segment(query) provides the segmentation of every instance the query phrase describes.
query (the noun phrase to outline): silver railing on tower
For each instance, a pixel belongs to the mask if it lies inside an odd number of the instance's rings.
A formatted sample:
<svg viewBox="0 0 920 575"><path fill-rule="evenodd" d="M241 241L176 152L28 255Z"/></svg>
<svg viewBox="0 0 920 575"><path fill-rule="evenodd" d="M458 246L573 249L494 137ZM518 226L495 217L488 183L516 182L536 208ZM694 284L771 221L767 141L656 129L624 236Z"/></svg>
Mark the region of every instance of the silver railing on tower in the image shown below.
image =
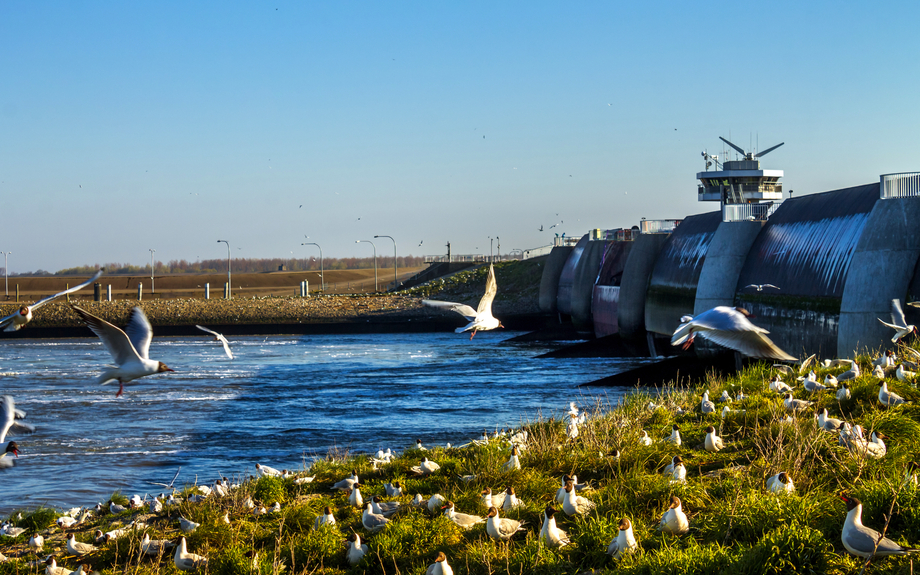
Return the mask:
<svg viewBox="0 0 920 575"><path fill-rule="evenodd" d="M886 199L912 197L920 196L920 172L906 172L902 173L885 174L880 176L880 199Z"/></svg>

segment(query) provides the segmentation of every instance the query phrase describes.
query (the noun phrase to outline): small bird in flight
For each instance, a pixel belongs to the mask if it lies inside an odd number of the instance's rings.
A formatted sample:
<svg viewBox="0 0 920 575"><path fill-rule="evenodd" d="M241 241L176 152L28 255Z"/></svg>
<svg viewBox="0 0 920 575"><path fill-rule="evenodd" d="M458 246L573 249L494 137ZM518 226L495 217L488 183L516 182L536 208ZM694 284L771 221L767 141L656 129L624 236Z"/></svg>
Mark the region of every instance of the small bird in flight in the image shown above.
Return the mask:
<svg viewBox="0 0 920 575"><path fill-rule="evenodd" d="M779 290L779 287L771 284L750 284L746 286L745 285L745 289L750 288L754 288L757 292L762 292L764 288L773 288Z"/></svg>
<svg viewBox="0 0 920 575"><path fill-rule="evenodd" d="M233 359L234 357L230 349L229 345L229 341L221 334L200 325L196 325L195 327L203 331L212 335L216 341L219 341L223 346L225 352L229 359Z"/></svg>

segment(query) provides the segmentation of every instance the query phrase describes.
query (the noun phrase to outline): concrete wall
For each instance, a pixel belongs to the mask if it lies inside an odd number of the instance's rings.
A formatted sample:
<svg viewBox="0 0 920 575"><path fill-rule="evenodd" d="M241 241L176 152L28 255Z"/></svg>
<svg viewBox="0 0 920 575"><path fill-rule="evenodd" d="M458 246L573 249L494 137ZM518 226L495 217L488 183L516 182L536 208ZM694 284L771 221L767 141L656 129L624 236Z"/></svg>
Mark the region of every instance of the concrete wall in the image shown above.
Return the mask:
<svg viewBox="0 0 920 575"><path fill-rule="evenodd" d="M634 243L626 262L620 287L619 300L617 315L619 333L624 340L629 340L640 345L645 345L645 310L647 291L650 276L660 252L668 238L668 234L642 234Z"/></svg>
<svg viewBox="0 0 920 575"><path fill-rule="evenodd" d="M560 276L563 268L566 262L574 248L570 246L557 246L552 249L550 253L546 258L544 269L541 279L539 295L539 306L541 311L545 313L557 313L557 299Z"/></svg>
<svg viewBox="0 0 920 575"><path fill-rule="evenodd" d="M885 348L894 347L890 340L895 332L879 323L878 318L890 322L891 299L900 299L904 310L909 285L914 274L920 252L920 200L914 198L878 200L872 210L851 260L842 297L837 345L838 357L851 357L854 351L875 351L881 346Z"/></svg>
<svg viewBox="0 0 920 575"><path fill-rule="evenodd" d="M579 240L570 253L560 273L557 293L556 306L558 313L570 316L572 312L572 297L575 278L575 272L585 247L589 241L588 234L584 234Z"/></svg>
<svg viewBox="0 0 920 575"><path fill-rule="evenodd" d="M738 279L752 245L763 226L764 222L752 221L739 221L737 222L722 222L717 229L710 244L699 278L693 315L697 315L717 306L733 306L738 286ZM725 349L712 344L703 338L698 338L694 347L697 355L702 357L725 353Z"/></svg>
<svg viewBox="0 0 920 575"><path fill-rule="evenodd" d="M763 226L764 222L752 221L740 221L738 222L722 222L715 232L700 274L693 314L694 316L720 305L733 306L738 285L738 279L748 255L750 248Z"/></svg>
<svg viewBox="0 0 920 575"><path fill-rule="evenodd" d="M607 246L607 241L588 241L575 269L571 297L571 315L573 325L580 331L586 331L593 334L593 326L591 308L592 304L594 287L602 259Z"/></svg>

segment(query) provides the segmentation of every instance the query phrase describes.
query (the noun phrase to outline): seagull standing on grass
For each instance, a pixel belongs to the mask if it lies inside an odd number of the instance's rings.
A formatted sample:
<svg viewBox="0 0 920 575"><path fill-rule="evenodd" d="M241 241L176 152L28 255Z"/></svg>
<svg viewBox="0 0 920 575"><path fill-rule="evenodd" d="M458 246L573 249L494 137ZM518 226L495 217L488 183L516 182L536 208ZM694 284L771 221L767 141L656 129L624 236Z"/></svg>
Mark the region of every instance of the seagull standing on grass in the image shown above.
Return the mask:
<svg viewBox="0 0 920 575"><path fill-rule="evenodd" d="M556 521L554 515L557 511L551 506L547 506L544 512L544 517L540 535L540 540L549 547L563 547L570 543L567 533L563 530L557 527Z"/></svg>
<svg viewBox="0 0 920 575"><path fill-rule="evenodd" d="M672 496L670 505L662 517L659 528L662 532L674 535L681 535L685 533L689 530L689 521L682 509L682 504L680 498L676 496Z"/></svg>
<svg viewBox="0 0 920 575"><path fill-rule="evenodd" d="M108 322L76 306L70 305L87 327L97 335L117 365L104 371L97 381L102 385L114 380L119 382L119 390L115 397L120 397L124 391L124 384L138 378L158 373L174 371L161 362L148 359L149 348L152 338L152 327L142 309L138 307L132 309L129 321L124 331Z"/></svg>
<svg viewBox="0 0 920 575"><path fill-rule="evenodd" d="M510 540L518 531L525 531L524 526L526 523L508 518L503 518L499 517L498 509L493 506L489 510L486 526L487 533L494 539L504 541Z"/></svg>
<svg viewBox="0 0 920 575"><path fill-rule="evenodd" d="M862 505L860 500L843 493L839 496L847 505L847 514L841 536L842 542L847 551L854 555L868 559L876 556L880 557L892 555L903 555L920 552L920 550L911 548L905 548L871 528L864 526L861 521Z"/></svg>
<svg viewBox="0 0 920 575"><path fill-rule="evenodd" d="M495 277L494 266L490 264L485 293L481 299L476 310L465 304L432 300L422 300L423 304L428 306L447 309L458 313L470 322L464 327L455 329L455 333L461 333L471 331L470 341L474 337L477 331L485 331L503 327L500 321L492 316L491 307L497 292L497 285Z"/></svg>
<svg viewBox="0 0 920 575"><path fill-rule="evenodd" d="M453 571L447 561L446 555L442 552L438 552L435 559L435 563L429 566L426 571L426 575L453 575Z"/></svg>
<svg viewBox="0 0 920 575"><path fill-rule="evenodd" d="M620 558L624 553L633 553L638 547L630 521L626 518L622 518L618 525L619 530L617 535L609 544L606 553L616 559Z"/></svg>
<svg viewBox="0 0 920 575"><path fill-rule="evenodd" d="M30 322L33 318L33 313L46 304L66 295L78 291L91 284L102 275L104 269L100 269L88 280L74 287L45 298L29 306L23 305L16 313L0 319L0 328L5 328L5 331L16 331L20 329Z"/></svg>
<svg viewBox="0 0 920 575"><path fill-rule="evenodd" d="M795 489L792 480L786 472L781 472L767 479L766 483L766 487L768 491L779 494L786 493L793 493Z"/></svg>
<svg viewBox="0 0 920 575"><path fill-rule="evenodd" d="M887 382L883 380L879 384L880 387L878 397L880 403L886 406L895 406L907 403L902 397L895 393L888 391Z"/></svg>
<svg viewBox="0 0 920 575"><path fill-rule="evenodd" d="M196 325L195 327L201 330L214 336L214 339L222 344L225 352L229 359L235 359L230 349L229 345L229 341L221 334L200 325Z"/></svg>
<svg viewBox="0 0 920 575"><path fill-rule="evenodd" d="M348 536L348 549L346 557L349 565L353 566L357 565L369 550L367 545L362 543L359 535L354 532Z"/></svg>
<svg viewBox="0 0 920 575"><path fill-rule="evenodd" d="M186 537L182 537L174 556L174 563L177 569L183 571L194 571L202 567L207 567L208 562L207 558L187 551Z"/></svg>
<svg viewBox="0 0 920 575"><path fill-rule="evenodd" d="M725 306L718 306L694 317L684 316L681 324L674 332L671 342L673 346L682 345L685 350L690 346L697 334L717 344L739 352L749 357L791 361L796 359L779 348L765 335L769 331L754 325L748 318L751 314L743 308L733 308Z"/></svg>

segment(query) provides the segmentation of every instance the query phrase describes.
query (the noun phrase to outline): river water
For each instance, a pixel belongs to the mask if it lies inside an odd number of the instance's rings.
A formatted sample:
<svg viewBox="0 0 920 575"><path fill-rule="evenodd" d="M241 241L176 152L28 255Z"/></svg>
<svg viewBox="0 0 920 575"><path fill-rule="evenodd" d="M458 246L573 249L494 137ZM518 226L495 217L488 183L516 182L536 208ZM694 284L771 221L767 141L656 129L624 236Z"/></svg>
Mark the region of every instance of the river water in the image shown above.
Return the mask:
<svg viewBox="0 0 920 575"><path fill-rule="evenodd" d="M452 333L245 337L232 338L235 359L229 360L218 343L203 337L154 338L149 355L177 370L128 383L124 397L116 399L117 385L98 386L93 382L110 358L97 339L37 340L6 340L0 343L0 393L14 396L17 407L28 412L26 421L37 427L35 434L14 437L22 450L14 468L0 472L0 513L43 505L58 507L95 504L119 490L126 495L162 492L153 482L168 483L181 467L176 486L254 472L256 462L279 468L299 468L332 449L372 453L381 448L406 449L421 439L424 445L458 444L481 435L483 430L517 425L540 416L561 415L570 400L591 406L598 398L613 405L628 388L575 388L578 384L616 373L635 365L636 361L608 359L536 359L551 346L509 342L516 333L481 333L472 340Z"/></svg>

